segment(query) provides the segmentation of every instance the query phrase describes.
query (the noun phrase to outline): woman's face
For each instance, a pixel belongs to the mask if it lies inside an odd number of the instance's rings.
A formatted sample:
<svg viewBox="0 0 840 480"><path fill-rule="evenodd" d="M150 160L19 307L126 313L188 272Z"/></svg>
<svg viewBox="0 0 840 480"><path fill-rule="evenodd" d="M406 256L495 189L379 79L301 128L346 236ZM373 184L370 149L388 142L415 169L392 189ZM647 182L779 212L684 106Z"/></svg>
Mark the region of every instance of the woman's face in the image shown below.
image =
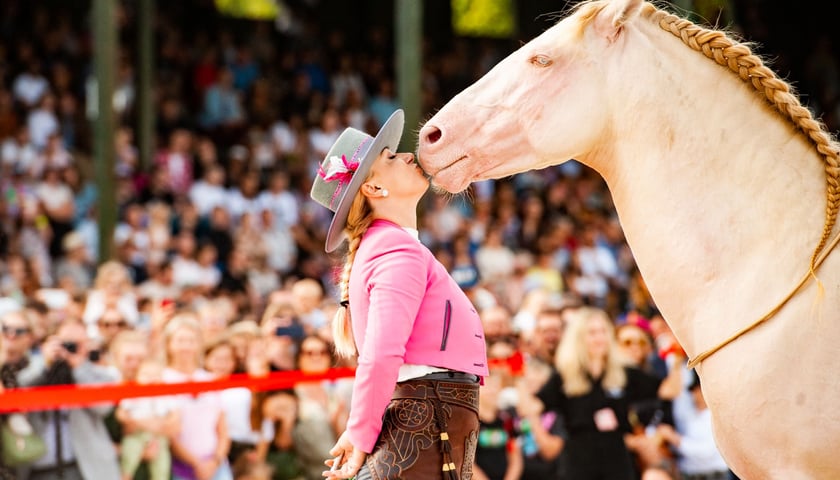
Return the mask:
<svg viewBox="0 0 840 480"><path fill-rule="evenodd" d="M235 361L233 348L229 345L221 345L208 352L205 358L205 368L212 373L221 376L227 376L232 374L235 369Z"/></svg>
<svg viewBox="0 0 840 480"><path fill-rule="evenodd" d="M190 328L180 328L173 333L169 341L168 346L170 357L173 361L195 361L197 357L199 346L199 339L197 333Z"/></svg>
<svg viewBox="0 0 840 480"><path fill-rule="evenodd" d="M368 182L388 190L390 197L412 199L416 202L425 193L429 186L429 181L422 170L416 162L413 153L394 153L386 148L380 154L371 168L372 175Z"/></svg>
<svg viewBox="0 0 840 480"><path fill-rule="evenodd" d="M652 346L644 331L635 327L630 326L626 326L620 329L616 335L618 347L625 356L636 365L642 365L647 357L651 352Z"/></svg>
<svg viewBox="0 0 840 480"><path fill-rule="evenodd" d="M585 342L590 358L594 358L605 357L609 351L610 341L609 337L610 333L608 328L603 319L599 317L592 317L587 323L585 334Z"/></svg>
<svg viewBox="0 0 840 480"><path fill-rule="evenodd" d="M305 339L301 345L299 355L299 369L306 372L319 372L328 370L332 363L329 350L327 344L318 338L311 337Z"/></svg>

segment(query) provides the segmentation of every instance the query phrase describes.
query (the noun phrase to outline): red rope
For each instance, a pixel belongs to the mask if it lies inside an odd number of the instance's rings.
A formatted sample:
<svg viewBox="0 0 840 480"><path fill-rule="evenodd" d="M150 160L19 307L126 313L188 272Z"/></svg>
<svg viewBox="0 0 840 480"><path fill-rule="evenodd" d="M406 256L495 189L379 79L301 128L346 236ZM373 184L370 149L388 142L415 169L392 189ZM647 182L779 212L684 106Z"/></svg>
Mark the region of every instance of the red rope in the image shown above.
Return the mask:
<svg viewBox="0 0 840 480"><path fill-rule="evenodd" d="M253 377L246 374L233 375L225 379L213 381L139 385L134 383L91 385L65 385L8 389L0 393L0 413L24 411L48 410L67 407L82 407L106 403L116 403L123 398L186 394L198 395L203 392L239 387L244 387L256 391L290 388L299 382L350 377L354 375L354 368L335 368L321 374L305 374L299 371L290 371L274 372L265 376Z"/></svg>

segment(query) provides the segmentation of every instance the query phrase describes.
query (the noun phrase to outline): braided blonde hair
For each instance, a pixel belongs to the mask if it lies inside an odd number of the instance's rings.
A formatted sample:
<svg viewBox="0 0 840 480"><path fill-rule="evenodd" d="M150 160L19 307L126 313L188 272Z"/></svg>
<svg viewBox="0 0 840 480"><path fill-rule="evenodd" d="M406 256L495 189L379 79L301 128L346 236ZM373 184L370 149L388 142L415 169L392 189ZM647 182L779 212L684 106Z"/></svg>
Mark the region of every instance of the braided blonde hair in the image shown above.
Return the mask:
<svg viewBox="0 0 840 480"><path fill-rule="evenodd" d="M359 192L353 200L349 211L345 228L348 238L348 251L339 284L342 307L337 310L332 322L332 330L336 355L347 358L354 356L357 352L353 336L349 303L349 281L355 256L363 236L373 220L372 210L364 195Z"/></svg>

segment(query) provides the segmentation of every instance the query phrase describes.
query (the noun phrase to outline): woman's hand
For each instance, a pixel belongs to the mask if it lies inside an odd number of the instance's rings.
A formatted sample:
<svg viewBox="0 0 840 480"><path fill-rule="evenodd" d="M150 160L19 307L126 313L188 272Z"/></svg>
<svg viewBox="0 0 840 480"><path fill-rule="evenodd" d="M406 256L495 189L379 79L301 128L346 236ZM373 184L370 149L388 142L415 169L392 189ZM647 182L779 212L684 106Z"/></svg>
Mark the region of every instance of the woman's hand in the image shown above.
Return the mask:
<svg viewBox="0 0 840 480"><path fill-rule="evenodd" d="M194 472L198 480L211 480L219 467L219 463L216 459L212 458L210 459L202 460L198 462L198 464L193 467Z"/></svg>
<svg viewBox="0 0 840 480"><path fill-rule="evenodd" d="M354 447L351 442L347 430L341 436L335 445L330 451L330 455L337 456L339 465L333 470L333 463L337 460L331 459L324 463L332 469L322 473L322 476L332 479L346 479L354 477L363 465L368 453Z"/></svg>

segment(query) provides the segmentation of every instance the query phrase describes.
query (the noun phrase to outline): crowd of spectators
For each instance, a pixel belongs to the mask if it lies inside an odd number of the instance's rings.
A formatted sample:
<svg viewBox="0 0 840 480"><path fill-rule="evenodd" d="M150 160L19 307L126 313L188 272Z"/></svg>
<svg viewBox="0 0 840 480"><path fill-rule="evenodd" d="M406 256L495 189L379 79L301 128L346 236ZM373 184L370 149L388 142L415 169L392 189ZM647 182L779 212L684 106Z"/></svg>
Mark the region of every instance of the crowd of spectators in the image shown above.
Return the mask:
<svg viewBox="0 0 840 480"><path fill-rule="evenodd" d="M286 2L291 13L281 29L271 23L220 19L211 2L157 2L155 79L156 147L153 158L140 158L134 131L137 95L132 3L119 6L120 43L116 93L115 178L119 222L114 233L114 259L99 259L97 215L100 198L92 178L91 125L85 111L91 79L91 34L85 13L62 2L8 1L0 4L0 305L3 386L203 380L231 375L297 369L319 372L341 363L331 355L329 320L336 307L335 278L340 258L323 253L329 212L307 198L313 173L332 143L346 126L373 132L398 105L388 29L372 26L362 38L320 30L314 1ZM500 432L527 439L520 420L496 421L498 411L516 412L508 390L522 377L530 390L547 380L563 332L564 313L586 304L606 312L617 324L635 324L634 339L621 327L614 335L641 367L665 379L674 349L624 238L606 186L596 173L573 161L560 166L473 185L465 196L429 195L422 205L421 236L481 311L492 356L505 373L481 395L495 396L481 414ZM297 478L318 479L328 450L344 427L350 389L345 381L296 385L294 389L253 394L248 389L122 403L118 408L93 407L32 414L32 426L46 437L47 455L25 468L36 479L56 478L57 468L89 478ZM423 58L423 112L430 112L483 73L515 46L513 42L454 38L448 49ZM498 464L484 464L488 478L563 478L563 457L549 445L564 434L563 423L543 416L542 444L509 458L514 477ZM829 37L824 37L805 62L803 84L817 101L811 105L835 129L840 91L840 68ZM0 478L15 478L20 472L0 465ZM748 3L740 17L757 23ZM501 458L481 449L478 460ZM636 451L641 476L645 448ZM661 433L677 444L675 431Z"/></svg>

